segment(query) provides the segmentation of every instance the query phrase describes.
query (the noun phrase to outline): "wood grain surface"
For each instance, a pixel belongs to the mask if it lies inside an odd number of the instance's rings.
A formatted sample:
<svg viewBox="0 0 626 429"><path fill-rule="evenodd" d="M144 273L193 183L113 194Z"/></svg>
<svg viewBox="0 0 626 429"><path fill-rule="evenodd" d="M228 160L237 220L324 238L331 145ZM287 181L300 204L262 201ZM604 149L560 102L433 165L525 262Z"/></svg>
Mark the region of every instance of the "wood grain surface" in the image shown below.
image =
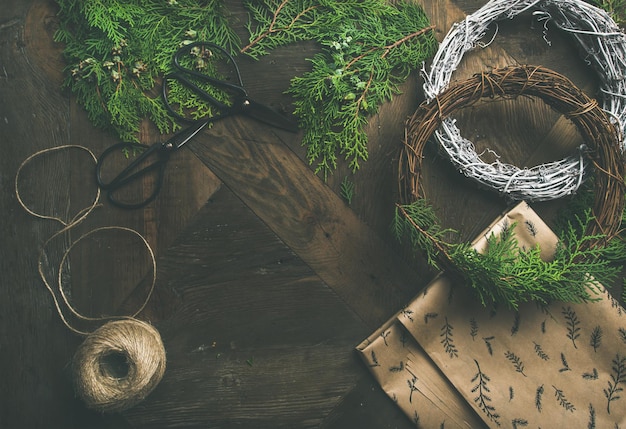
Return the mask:
<svg viewBox="0 0 626 429"><path fill-rule="evenodd" d="M409 256L389 233L397 193L395 167L406 120L422 99L417 72L402 88L403 92L371 119L368 126L370 158L353 177L344 164L324 182L307 163L300 135L279 131L244 118L223 119L172 156L159 199L142 210L123 211L104 201L85 221L44 249L50 277L68 245L92 229L113 224L135 229L145 236L157 255L156 291L141 318L154 324L162 333L169 364L161 384L143 403L121 414L105 415L87 410L73 393L69 364L80 339L63 325L37 272L37 260L45 240L61 228L60 223L29 216L18 203L14 190L14 178L22 161L37 151L64 145L83 145L98 155L117 139L92 126L71 95L61 89L64 65L61 45L51 39L57 24L54 0L5 0L0 11L0 212L0 366L1 374L0 428L408 428L413 426L376 384L354 352L354 347L399 309L436 275L419 258ZM73 249L64 272L65 286L77 308L90 315L128 314L142 302L149 280L150 262L143 244L121 232L90 237ZM536 100L523 99L497 103L485 103L458 113L458 125L481 151L489 148L516 165L531 165L559 157L578 145L578 136L569 123ZM454 77L460 78L501 65L534 63L560 71L593 96L597 81L570 41L556 31L549 32L551 47L543 40L543 28L526 15L500 25L494 43L467 55ZM23 169L20 187L24 202L34 211L68 220L94 199L93 162L83 150L69 150L42 155ZM446 225L460 230L462 239L471 239L509 205L508 201L467 181L431 148L425 161L424 188ZM309 42L279 49L261 60L241 59L242 77L251 97L288 113L293 110L291 98L284 93L291 78L306 71L317 47ZM420 0L442 40L451 25L486 2L482 0ZM346 176L355 183L355 196L350 206L340 196L340 185ZM562 201L533 206L550 223ZM140 139L149 144L163 138L146 125ZM235 15L243 13L241 1L226 0Z"/></svg>

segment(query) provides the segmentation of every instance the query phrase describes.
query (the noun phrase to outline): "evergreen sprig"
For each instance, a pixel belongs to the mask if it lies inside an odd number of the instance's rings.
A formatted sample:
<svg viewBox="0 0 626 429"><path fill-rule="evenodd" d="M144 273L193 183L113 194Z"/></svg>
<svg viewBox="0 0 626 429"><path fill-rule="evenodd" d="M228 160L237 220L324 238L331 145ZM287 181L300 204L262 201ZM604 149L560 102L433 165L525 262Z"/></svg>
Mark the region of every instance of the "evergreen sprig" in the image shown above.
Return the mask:
<svg viewBox="0 0 626 429"><path fill-rule="evenodd" d="M319 43L323 50L310 59L312 70L294 78L288 91L294 97L295 111L305 132L302 144L307 147L307 158L325 177L336 168L338 156L344 156L353 172L359 168L359 163L368 157L366 126L370 116L376 113L381 105L400 92L399 85L406 80L411 70L418 68L436 50L436 41L424 11L418 4L406 1L391 5L383 0L354 0L342 1L320 0L265 0L261 2L247 2L252 17L259 25L248 24L251 43L242 50L255 57L264 54L269 49L297 40L311 40Z"/></svg>
<svg viewBox="0 0 626 429"><path fill-rule="evenodd" d="M257 1L246 1L245 6L250 14L250 19L246 25L249 35L249 44L242 48L241 52L255 58L268 54L270 50L295 42L305 40L311 40L317 28L328 26L335 17L328 14L329 10L323 7L320 1L314 0L303 0L299 1L287 0L266 0L261 2Z"/></svg>
<svg viewBox="0 0 626 429"><path fill-rule="evenodd" d="M368 156L366 126L369 117L377 112L380 106L399 92L399 85L435 51L436 41L421 6L407 0L392 5L383 0L251 0L244 3L250 18L246 26L249 33L249 44L240 49L240 41L231 26L222 0L94 0L86 2L79 0L58 0L60 24L54 39L65 44L65 56L68 64L65 83L76 95L78 102L84 106L92 123L101 128L111 127L123 141L137 141L141 121L148 117L163 134L171 131L177 126L163 104L155 87L163 75L171 71L172 55L180 46L195 40L210 41L224 47L233 54L239 51L256 59L280 46L303 40L317 42L322 51L310 59L313 70L292 80L289 92L294 97L295 111L305 132L302 144L307 147L307 159L326 175L337 167L337 156L344 156L354 172ZM211 111L209 106L180 84L173 83L169 99L182 110L193 110L200 116Z"/></svg>
<svg viewBox="0 0 626 429"><path fill-rule="evenodd" d="M228 23L225 10L221 1L167 0L57 0L59 7L59 27L55 34L55 40L65 44L64 53L67 62L65 86L71 89L80 104L84 106L92 123L101 128L112 128L121 139L128 142L138 141L138 135L142 118L149 118L163 134L171 131L177 126L166 109L155 86L163 75L171 71L173 53L181 46L195 40L211 41L225 47L232 52L237 51L240 41ZM173 103L185 108L196 109L206 113L208 106L180 85L174 83L170 98Z"/></svg>
<svg viewBox="0 0 626 429"><path fill-rule="evenodd" d="M566 228L559 232L559 241L553 261L544 261L541 257L541 250L538 246L525 250L521 250L515 237L513 225L504 229L499 236L492 235L487 238L487 250L480 254L468 243L451 243L445 240L443 234L450 231L442 230L431 206L422 198L411 204L398 206L392 228L397 238L401 239L408 235L414 249L422 251L431 265L438 269L442 260L447 262L446 268L454 270L473 291L484 306L504 306L515 310L523 302L535 302L547 304L553 301L574 302L593 301L599 299L597 283L610 284L615 280L619 270L606 256L610 253L610 247L589 246L589 243L601 237L585 235L584 231L594 219L589 210L567 223Z"/></svg>
<svg viewBox="0 0 626 429"><path fill-rule="evenodd" d="M440 265L441 256L447 254L447 249L449 244L448 240L451 234L456 234L455 230L442 228L434 209L425 199L417 199L414 203L407 205L397 205L392 225L392 231L397 240L401 242L407 237L411 248L422 251L429 265L437 269L443 269Z"/></svg>

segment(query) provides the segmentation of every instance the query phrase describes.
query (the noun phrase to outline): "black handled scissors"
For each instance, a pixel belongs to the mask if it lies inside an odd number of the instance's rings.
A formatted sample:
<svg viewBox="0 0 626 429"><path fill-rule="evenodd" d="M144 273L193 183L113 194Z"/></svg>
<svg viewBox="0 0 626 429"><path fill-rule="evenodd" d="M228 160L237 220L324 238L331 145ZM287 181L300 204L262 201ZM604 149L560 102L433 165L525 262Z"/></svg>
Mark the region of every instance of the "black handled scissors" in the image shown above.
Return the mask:
<svg viewBox="0 0 626 429"><path fill-rule="evenodd" d="M96 166L96 180L101 189L105 190L109 201L116 206L127 209L137 209L151 203L157 196L163 184L166 164L172 152L178 150L211 123L230 116L245 115L272 126L292 132L298 132L297 123L269 107L250 99L243 85L239 69L234 59L224 48L209 42L195 42L182 47L173 55L174 71L163 78L162 95L166 107L176 119L192 124L178 132L165 142L148 145L133 143L120 143L109 147L101 155ZM200 117L188 116L190 108L171 104L169 92L172 81L176 81L189 90L192 96L205 102L211 109L210 115L203 111ZM143 152L111 180L104 180L103 167L112 154L129 148L141 148ZM126 202L118 196L120 191L150 173L155 174L156 178L152 190L148 196L137 202ZM225 62L229 70L224 79L219 79L188 67L190 57L203 62L214 55L219 57L221 62ZM216 90L229 101L223 101L208 90ZM143 167L152 157L157 157L154 161ZM190 113L197 116L197 112Z"/></svg>

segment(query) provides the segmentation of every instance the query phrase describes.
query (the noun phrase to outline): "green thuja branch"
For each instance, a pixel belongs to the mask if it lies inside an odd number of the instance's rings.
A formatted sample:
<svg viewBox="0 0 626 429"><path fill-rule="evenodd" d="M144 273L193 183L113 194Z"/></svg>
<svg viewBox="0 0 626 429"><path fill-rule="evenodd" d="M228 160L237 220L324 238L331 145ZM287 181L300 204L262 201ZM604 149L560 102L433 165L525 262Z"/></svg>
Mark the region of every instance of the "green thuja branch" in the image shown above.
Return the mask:
<svg viewBox="0 0 626 429"><path fill-rule="evenodd" d="M589 211L584 212L584 217L575 216L559 234L560 238L553 261L544 261L541 257L541 249L537 246L524 251L520 249L515 238L513 226L507 228L498 236L492 235L487 238L487 250L480 254L468 243L449 243L445 238L450 231L441 228L432 207L421 198L414 203L397 207L392 227L394 235L401 239L408 238L413 248L422 252L431 265L438 268L442 265L460 277L474 292L484 306L502 305L515 310L521 303L533 301L545 304L553 301L574 302L593 301L599 299L597 283L611 284L616 278L618 270L606 257L609 247L588 246L594 240L603 237L584 235L588 225L594 220Z"/></svg>
<svg viewBox="0 0 626 429"><path fill-rule="evenodd" d="M338 156L345 157L353 171L368 157L366 128L368 117L377 112L380 105L399 92L399 85L435 51L436 41L425 14L419 5L405 0L392 5L383 0L264 0L244 2L250 18L246 25L250 42L240 50L240 41L231 27L223 0L167 0L58 0L60 24L54 38L65 45L64 55L68 64L65 82L85 108L92 123L100 127L111 127L123 141L137 141L140 123L148 117L162 133L173 131L176 125L163 104L155 87L163 75L171 71L172 55L179 47L194 41L209 41L225 47L231 53L241 52L256 58L286 44L306 40L317 43L322 51L311 59L312 70L293 79L289 91L294 97L295 111L305 132L303 143L307 148L307 159L326 175L336 167ZM198 117L211 112L211 107L177 82L173 82L168 97L179 111L194 111ZM206 66L204 57L189 64L213 76L217 71ZM216 92L217 98L225 99L225 95Z"/></svg>
<svg viewBox="0 0 626 429"><path fill-rule="evenodd" d="M354 182L350 181L346 175L341 183L340 193L349 206L351 205L355 192L355 186Z"/></svg>
<svg viewBox="0 0 626 429"><path fill-rule="evenodd" d="M78 102L85 107L89 118L97 127L111 128L124 141L137 141L141 121L145 118L150 119L162 133L172 131L175 125L160 99L159 92L155 87L161 76L171 70L173 53L181 46L195 40L211 41L223 46L232 52L238 50L239 40L228 24L225 10L221 1L167 0L57 0L59 7L59 27L55 34L55 40L64 44L64 54L67 63L65 85L75 94ZM209 107L179 84L173 84L170 100L182 108L197 109L200 115L206 113ZM211 75L213 70L206 69Z"/></svg>
<svg viewBox="0 0 626 429"><path fill-rule="evenodd" d="M311 58L311 71L294 78L288 91L294 98L295 111L305 132L302 144L307 147L307 158L325 177L337 167L338 156L345 158L353 172L359 168L359 163L368 157L366 126L369 117L377 112L380 106L399 92L399 85L406 80L410 71L419 67L436 50L436 41L426 16L420 6L410 2L400 2L396 5L390 5L381 0L342 1L320 0L298 0L288 1L267 0L260 2L247 2L252 18L258 25L249 24L250 44L241 50L256 58L268 50L298 40L313 40L321 46L322 51Z"/></svg>
<svg viewBox="0 0 626 429"><path fill-rule="evenodd" d="M331 17L319 1L311 0L292 1L286 0L267 0L262 2L256 1L246 1L245 5L251 15L246 27L249 33L250 43L241 49L241 52L249 55L254 58L268 54L271 49L297 41L311 39L315 29L328 24L327 22Z"/></svg>
<svg viewBox="0 0 626 429"><path fill-rule="evenodd" d="M392 231L397 240L402 241L407 237L412 248L421 250L427 259L429 265L437 269L441 269L440 261L447 258L450 249L450 245L446 240L449 235L457 232L450 229L442 229L439 222L433 207L428 204L425 199L419 199L409 205L396 205L396 210L392 226Z"/></svg>
<svg viewBox="0 0 626 429"><path fill-rule="evenodd" d="M462 269L471 287L475 290L483 304L503 303L512 308L516 308L522 302L534 301L546 304L552 301L574 302L593 301L599 299L594 281L609 284L615 280L618 270L602 257L605 248L597 247L588 248L587 243L596 237L576 233L576 229L571 224L561 235L553 261L543 261L538 246L526 251L520 251L511 229L499 237L492 236L488 238L488 248L483 256L467 245L456 246L452 256L455 265ZM580 224L587 225L594 220L588 213Z"/></svg>
<svg viewBox="0 0 626 429"><path fill-rule="evenodd" d="M610 375L610 379L608 382L608 387L602 390L607 400L607 413L610 414L610 406L612 402L622 398L618 395L625 389L620 385L626 384L626 358L617 354L612 363L612 372Z"/></svg>

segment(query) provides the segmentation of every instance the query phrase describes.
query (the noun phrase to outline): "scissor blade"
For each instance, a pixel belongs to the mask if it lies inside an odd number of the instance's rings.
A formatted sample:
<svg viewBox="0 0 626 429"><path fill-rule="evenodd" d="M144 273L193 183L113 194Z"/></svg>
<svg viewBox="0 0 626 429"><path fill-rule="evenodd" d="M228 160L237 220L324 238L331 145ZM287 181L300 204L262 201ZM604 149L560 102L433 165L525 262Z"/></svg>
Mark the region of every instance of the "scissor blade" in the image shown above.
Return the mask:
<svg viewBox="0 0 626 429"><path fill-rule="evenodd" d="M292 132L298 132L298 126L296 121L287 117L267 106L249 99L246 99L242 108L242 112L251 117L272 126Z"/></svg>

